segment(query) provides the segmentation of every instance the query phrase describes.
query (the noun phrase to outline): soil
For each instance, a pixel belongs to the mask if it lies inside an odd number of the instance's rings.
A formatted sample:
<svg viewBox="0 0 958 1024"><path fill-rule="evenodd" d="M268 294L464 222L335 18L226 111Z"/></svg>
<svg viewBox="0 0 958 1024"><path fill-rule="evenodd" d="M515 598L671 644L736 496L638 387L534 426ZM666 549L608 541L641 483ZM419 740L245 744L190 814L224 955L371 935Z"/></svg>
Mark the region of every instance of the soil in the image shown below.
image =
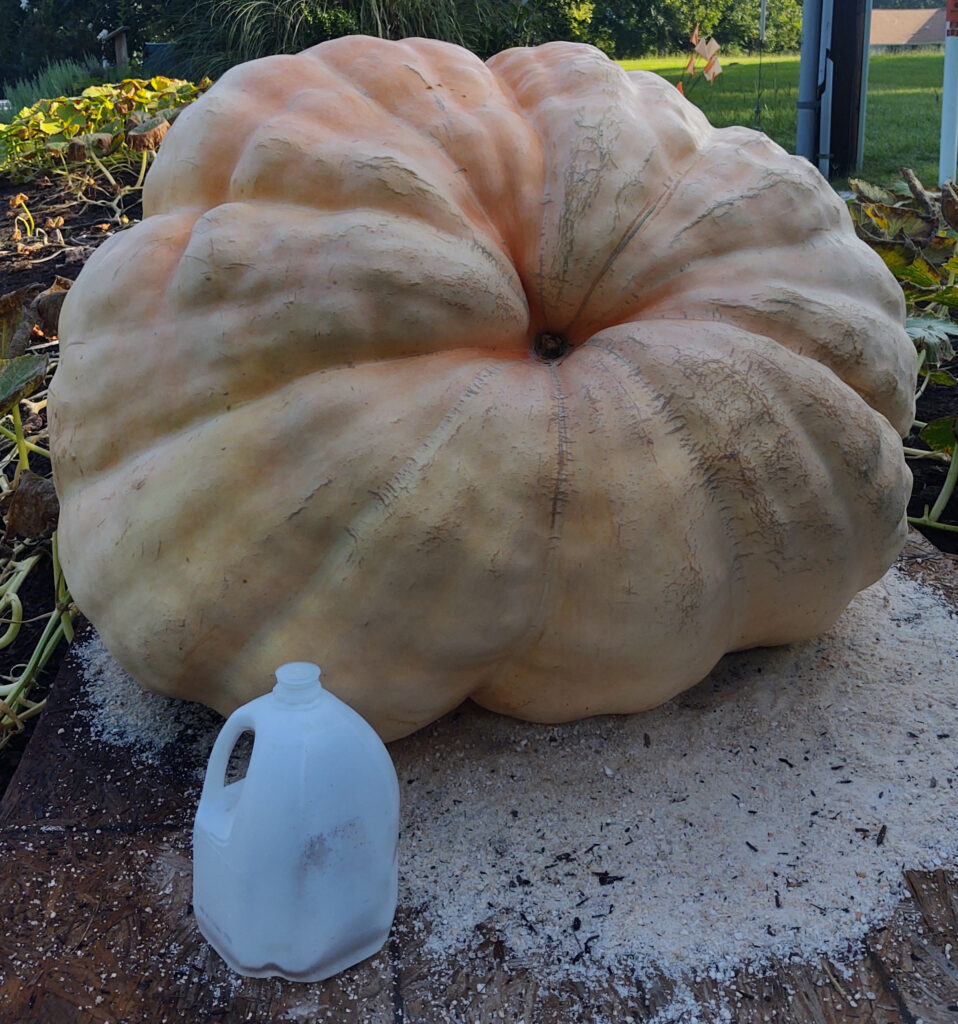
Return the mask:
<svg viewBox="0 0 958 1024"><path fill-rule="evenodd" d="M117 187L78 176L44 176L23 184L0 179L0 209L5 215L0 224L0 297L30 284L50 286L57 276L74 281L87 258L103 240L142 217L138 191L127 191L135 179L132 173L117 173ZM25 660L44 623L25 621L52 608L52 578L48 560L31 573L22 591L25 623L16 644L0 650L0 676L9 673L17 663ZM908 515L919 516L936 501L948 468L940 461L915 459L909 461L915 482ZM929 386L918 402L917 418L925 422L958 414L958 387ZM35 718L29 721L25 730L0 750L0 795L4 791L30 735ZM10 203L18 195L22 195L38 230L35 237L14 239L15 218L23 209ZM930 528L922 531L942 551L958 555L958 534ZM45 669L33 697L40 697L55 675L66 648L62 645ZM958 489L941 517L941 522L958 526ZM921 449L928 447L914 434L905 441L908 446ZM0 536L0 556L8 541L5 533ZM30 461L35 472L44 472L46 468Z"/></svg>
<svg viewBox="0 0 958 1024"><path fill-rule="evenodd" d="M49 287L57 277L74 281L87 258L102 241L124 226L119 217L126 216L131 222L142 217L138 192L123 196L118 211L103 203L116 202L116 195L89 180L42 177L24 184L0 179L0 297L33 284ZM44 553L40 563L30 573L18 592L23 604L23 623L15 643L0 650L0 676L7 676L28 658L45 626L41 617L53 607L54 595L48 531L36 541L36 549ZM25 728L0 749L0 796L4 792L36 725L37 717L26 720ZM14 239L15 217L24 211L22 206L11 207L12 198L24 194L26 207L34 221L39 237ZM30 698L42 699L56 675L67 646L61 645L44 668ZM13 543L4 521L0 541L0 558L6 559ZM50 469L46 460L31 454L31 471L49 477ZM121 174L117 179L120 188L133 184L132 174Z"/></svg>

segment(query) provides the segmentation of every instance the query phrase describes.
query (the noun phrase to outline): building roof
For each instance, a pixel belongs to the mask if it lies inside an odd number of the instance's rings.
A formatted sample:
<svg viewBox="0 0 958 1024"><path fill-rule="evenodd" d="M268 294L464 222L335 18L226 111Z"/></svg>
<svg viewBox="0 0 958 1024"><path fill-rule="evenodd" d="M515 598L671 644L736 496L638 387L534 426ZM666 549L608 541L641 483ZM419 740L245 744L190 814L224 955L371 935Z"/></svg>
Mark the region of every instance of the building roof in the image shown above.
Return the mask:
<svg viewBox="0 0 958 1024"><path fill-rule="evenodd" d="M873 46L940 44L945 41L945 7L937 9L876 9L872 10L869 43Z"/></svg>

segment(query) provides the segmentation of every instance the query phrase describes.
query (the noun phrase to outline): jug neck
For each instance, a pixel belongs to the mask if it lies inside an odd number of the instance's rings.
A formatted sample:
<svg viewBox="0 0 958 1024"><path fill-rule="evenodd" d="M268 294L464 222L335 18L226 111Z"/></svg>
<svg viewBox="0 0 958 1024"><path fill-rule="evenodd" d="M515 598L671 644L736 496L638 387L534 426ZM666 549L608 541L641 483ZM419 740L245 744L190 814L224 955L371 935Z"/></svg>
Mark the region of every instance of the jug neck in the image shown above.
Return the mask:
<svg viewBox="0 0 958 1024"><path fill-rule="evenodd" d="M291 662L283 665L276 669L275 674L277 682L273 689L273 695L284 704L302 705L311 703L318 699L324 691L320 681L320 669L317 665L307 662Z"/></svg>

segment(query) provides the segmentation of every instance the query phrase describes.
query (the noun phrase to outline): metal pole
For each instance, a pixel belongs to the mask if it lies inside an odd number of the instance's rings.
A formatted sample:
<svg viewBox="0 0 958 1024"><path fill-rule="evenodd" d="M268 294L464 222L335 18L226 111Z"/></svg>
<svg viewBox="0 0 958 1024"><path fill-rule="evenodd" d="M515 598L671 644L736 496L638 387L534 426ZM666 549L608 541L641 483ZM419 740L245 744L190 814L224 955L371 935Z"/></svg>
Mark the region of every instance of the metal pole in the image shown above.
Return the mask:
<svg viewBox="0 0 958 1024"><path fill-rule="evenodd" d="M864 156L867 95L870 51L870 29L873 4L873 0L866 0L863 48L861 98L859 114L858 145L855 166L856 172L862 169Z"/></svg>
<svg viewBox="0 0 958 1024"><path fill-rule="evenodd" d="M818 80L821 91L817 164L819 170L826 178L830 176L832 156L831 149L832 119L832 104L834 77L834 63L830 52L834 12L834 0L822 0L821 27Z"/></svg>
<svg viewBox="0 0 958 1024"><path fill-rule="evenodd" d="M821 31L822 0L803 0L803 10L800 73L798 97L798 118L796 144L796 153L814 164L818 162L819 117L818 74Z"/></svg>
<svg viewBox="0 0 958 1024"><path fill-rule="evenodd" d="M939 173L939 185L954 180L958 155L958 0L948 0L946 11L946 28L940 140Z"/></svg>

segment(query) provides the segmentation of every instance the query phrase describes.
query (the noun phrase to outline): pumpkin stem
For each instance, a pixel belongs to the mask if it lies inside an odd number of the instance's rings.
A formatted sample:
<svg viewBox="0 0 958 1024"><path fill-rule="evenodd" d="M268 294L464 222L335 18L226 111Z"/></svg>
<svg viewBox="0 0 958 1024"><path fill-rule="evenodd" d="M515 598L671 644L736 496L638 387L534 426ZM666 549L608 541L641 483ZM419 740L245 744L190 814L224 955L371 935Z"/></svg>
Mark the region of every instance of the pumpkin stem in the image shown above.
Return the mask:
<svg viewBox="0 0 958 1024"><path fill-rule="evenodd" d="M568 340L564 335L545 332L541 332L534 337L533 350L536 356L545 361L553 361L562 357L570 350L571 346Z"/></svg>

